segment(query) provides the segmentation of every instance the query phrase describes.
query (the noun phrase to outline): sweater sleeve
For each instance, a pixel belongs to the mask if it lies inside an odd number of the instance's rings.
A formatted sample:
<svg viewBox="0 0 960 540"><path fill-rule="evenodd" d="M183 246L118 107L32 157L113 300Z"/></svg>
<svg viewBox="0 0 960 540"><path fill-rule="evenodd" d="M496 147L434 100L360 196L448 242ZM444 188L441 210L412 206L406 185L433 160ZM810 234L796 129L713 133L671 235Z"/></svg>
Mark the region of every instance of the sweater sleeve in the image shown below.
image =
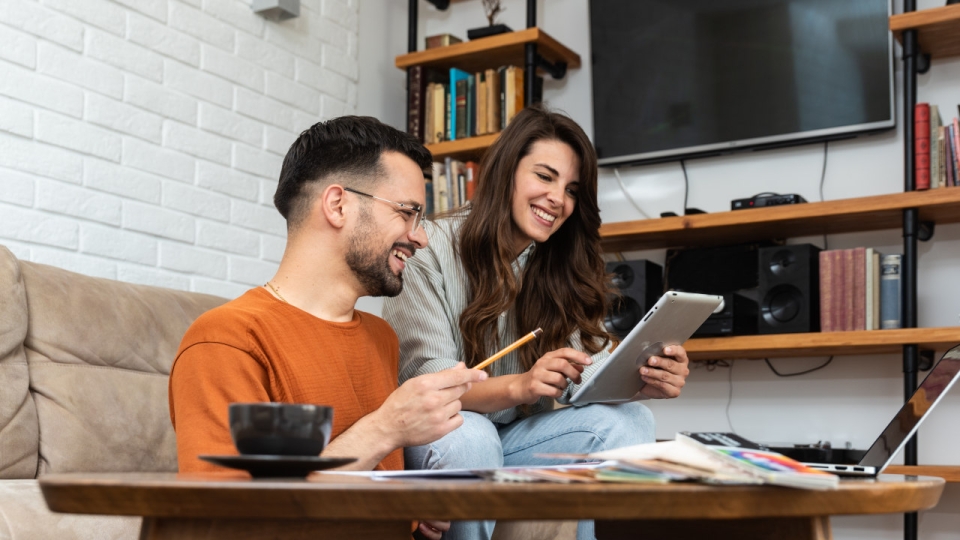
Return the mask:
<svg viewBox="0 0 960 540"><path fill-rule="evenodd" d="M224 343L201 342L191 345L180 353L172 368L169 386L170 413L176 434L179 472L208 472L225 470L215 465L201 460L197 456L202 454L225 455L238 455L230 431L228 417L228 404L240 402L269 402L269 376L264 366L246 352Z"/></svg>

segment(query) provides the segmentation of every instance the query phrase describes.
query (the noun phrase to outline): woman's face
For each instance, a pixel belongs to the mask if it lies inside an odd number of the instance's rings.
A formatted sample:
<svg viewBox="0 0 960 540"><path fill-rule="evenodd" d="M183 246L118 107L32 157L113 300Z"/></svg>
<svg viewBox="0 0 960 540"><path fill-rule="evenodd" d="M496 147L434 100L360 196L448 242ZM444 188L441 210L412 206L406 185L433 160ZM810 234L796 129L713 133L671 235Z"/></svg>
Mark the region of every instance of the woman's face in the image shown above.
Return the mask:
<svg viewBox="0 0 960 540"><path fill-rule="evenodd" d="M554 140L541 140L534 143L529 154L521 159L515 173L515 184L512 200L512 217L517 230L515 237L515 252L519 255L532 241L544 242L559 229L575 208L579 186L580 161L571 147L562 142Z"/></svg>

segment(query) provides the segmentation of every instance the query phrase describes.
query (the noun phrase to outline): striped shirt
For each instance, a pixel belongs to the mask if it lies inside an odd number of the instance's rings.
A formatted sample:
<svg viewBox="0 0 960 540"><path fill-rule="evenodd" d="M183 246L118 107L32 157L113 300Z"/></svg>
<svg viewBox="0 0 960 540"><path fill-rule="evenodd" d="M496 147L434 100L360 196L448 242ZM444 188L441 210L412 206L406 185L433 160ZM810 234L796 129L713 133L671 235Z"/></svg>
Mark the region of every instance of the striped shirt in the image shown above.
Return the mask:
<svg viewBox="0 0 960 540"><path fill-rule="evenodd" d="M403 274L404 282L402 293L398 297L385 299L382 314L398 334L400 345L400 364L399 379L401 384L410 378L451 368L465 359L463 341L459 328L459 317L468 305L468 280L455 249L455 241L466 214L457 215L433 221L424 221L423 225L429 241L428 247L417 251L416 256L408 260ZM491 355L517 340L514 308L500 315L498 323L498 345ZM516 350L490 365L489 372L492 377L521 373L525 371L520 364ZM508 423L518 418L520 411L519 406L485 415L494 423ZM592 356L594 362L582 373L582 382L586 381L610 353L604 350ZM520 274L536 245L532 243L513 264L514 275ZM552 409L552 399L543 397L529 408L530 414ZM568 387L558 401L565 404L580 386L568 381ZM568 346L582 351L578 334L570 337Z"/></svg>

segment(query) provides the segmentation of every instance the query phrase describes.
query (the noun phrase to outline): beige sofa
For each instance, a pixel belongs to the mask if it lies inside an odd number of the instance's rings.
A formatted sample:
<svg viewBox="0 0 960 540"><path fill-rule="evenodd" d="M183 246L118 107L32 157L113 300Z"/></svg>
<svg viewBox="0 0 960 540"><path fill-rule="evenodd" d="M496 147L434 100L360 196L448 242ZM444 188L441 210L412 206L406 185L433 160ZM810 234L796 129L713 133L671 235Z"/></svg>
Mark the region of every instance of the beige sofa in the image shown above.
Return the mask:
<svg viewBox="0 0 960 540"><path fill-rule="evenodd" d="M171 364L183 333L197 316L227 300L213 296L124 283L81 275L56 268L18 260L8 249L0 245L0 539L26 540L49 539L138 539L140 519L56 514L48 511L35 478L50 472L177 471L175 436L168 416L167 381Z"/></svg>
<svg viewBox="0 0 960 540"><path fill-rule="evenodd" d="M169 419L167 385L170 367L183 333L198 315L227 301L214 296L125 283L86 276L49 266L19 260L0 244L0 540L134 540L139 538L140 518L54 514L46 508L36 478L46 473L85 472L176 472L175 435ZM499 539L574 538L576 522L502 523L495 536Z"/></svg>

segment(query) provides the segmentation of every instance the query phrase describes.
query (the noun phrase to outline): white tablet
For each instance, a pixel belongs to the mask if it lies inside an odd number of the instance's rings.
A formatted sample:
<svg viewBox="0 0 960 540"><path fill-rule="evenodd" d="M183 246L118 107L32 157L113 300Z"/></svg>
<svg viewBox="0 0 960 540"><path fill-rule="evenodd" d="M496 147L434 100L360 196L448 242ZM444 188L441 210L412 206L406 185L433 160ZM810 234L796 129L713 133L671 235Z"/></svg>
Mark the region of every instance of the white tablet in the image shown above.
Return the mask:
<svg viewBox="0 0 960 540"><path fill-rule="evenodd" d="M646 362L649 357L660 355L666 345L682 345L706 320L712 313L722 308L723 296L671 291L664 294L635 327L630 332L615 350L569 400L574 405L631 401L645 384L640 377L639 370Z"/></svg>

